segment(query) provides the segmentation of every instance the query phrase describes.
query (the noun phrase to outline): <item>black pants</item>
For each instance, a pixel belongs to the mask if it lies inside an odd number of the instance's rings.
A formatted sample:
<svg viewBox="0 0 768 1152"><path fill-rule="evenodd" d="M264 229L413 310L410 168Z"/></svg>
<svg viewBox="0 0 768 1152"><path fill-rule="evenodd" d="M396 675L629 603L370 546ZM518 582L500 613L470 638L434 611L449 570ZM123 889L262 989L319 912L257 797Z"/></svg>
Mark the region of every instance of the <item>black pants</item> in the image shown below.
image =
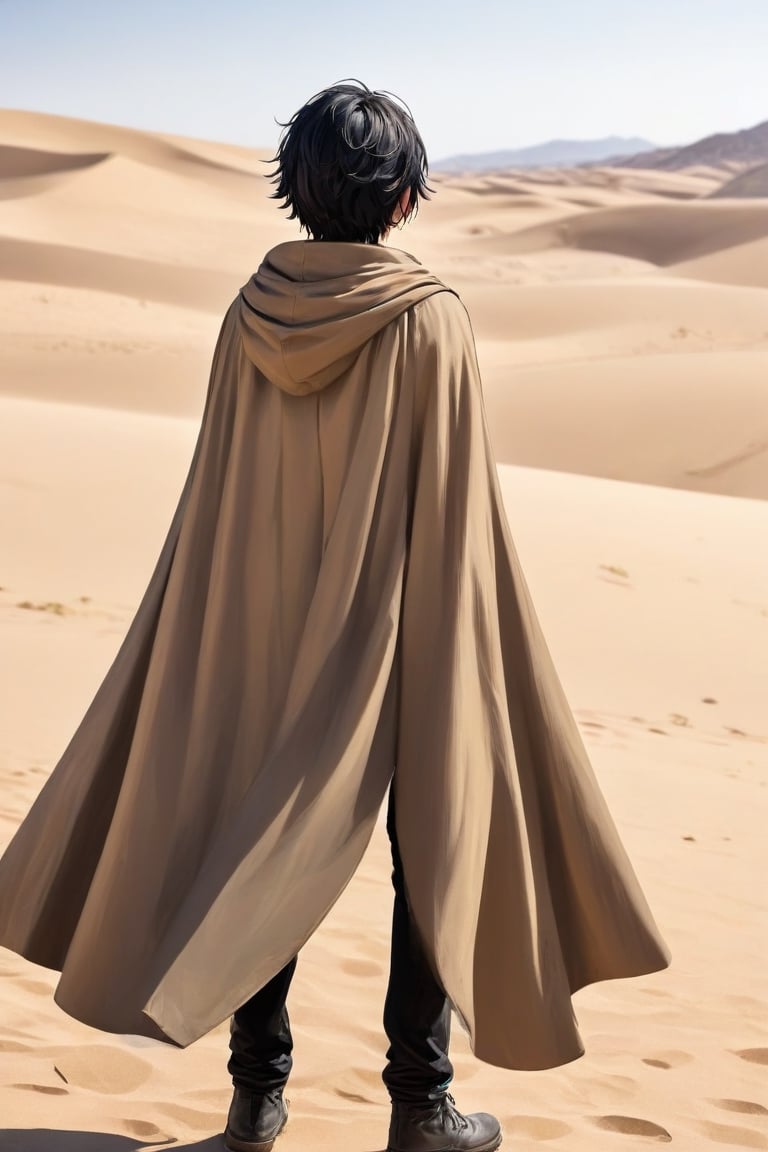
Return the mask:
<svg viewBox="0 0 768 1152"><path fill-rule="evenodd" d="M390 790L387 824L393 859L394 912L392 928L390 976L384 1011L384 1027L390 1044L383 1079L393 1100L415 1103L443 1097L454 1073L448 1055L450 1028L450 1008L444 992L434 977L409 914L395 828L393 789ZM295 958L263 988L234 1013L231 1028L229 1071L236 1085L261 1094L285 1086L292 1067L292 1040L286 1000L296 965Z"/></svg>

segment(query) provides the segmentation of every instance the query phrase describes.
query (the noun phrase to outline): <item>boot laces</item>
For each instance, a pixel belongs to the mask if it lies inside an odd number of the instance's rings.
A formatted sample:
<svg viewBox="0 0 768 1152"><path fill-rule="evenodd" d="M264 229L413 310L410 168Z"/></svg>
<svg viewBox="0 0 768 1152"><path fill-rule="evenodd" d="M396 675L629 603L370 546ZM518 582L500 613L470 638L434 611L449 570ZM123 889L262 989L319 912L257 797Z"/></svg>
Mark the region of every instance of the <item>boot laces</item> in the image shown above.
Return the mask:
<svg viewBox="0 0 768 1152"><path fill-rule="evenodd" d="M279 1107L283 1089L279 1088L260 1093L254 1093L251 1095L250 1108L250 1114L251 1124L255 1123L264 1101L267 1101L275 1107Z"/></svg>
<svg viewBox="0 0 768 1152"><path fill-rule="evenodd" d="M443 1112L449 1117L453 1127L457 1131L462 1131L468 1127L468 1122L466 1118L458 1109L454 1098L450 1093L446 1093L443 1104Z"/></svg>

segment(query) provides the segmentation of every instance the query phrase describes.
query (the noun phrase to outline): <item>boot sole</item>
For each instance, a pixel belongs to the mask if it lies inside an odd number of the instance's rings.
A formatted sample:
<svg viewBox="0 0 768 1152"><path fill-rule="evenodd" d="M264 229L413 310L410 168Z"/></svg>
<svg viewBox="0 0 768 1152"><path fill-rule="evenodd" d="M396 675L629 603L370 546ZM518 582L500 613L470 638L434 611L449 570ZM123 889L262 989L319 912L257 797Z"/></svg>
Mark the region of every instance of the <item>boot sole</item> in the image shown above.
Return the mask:
<svg viewBox="0 0 768 1152"><path fill-rule="evenodd" d="M224 1145L228 1152L271 1152L276 1139L284 1132L287 1126L287 1118L274 1136L268 1140L259 1142L242 1140L235 1137L226 1129L224 1135Z"/></svg>
<svg viewBox="0 0 768 1152"><path fill-rule="evenodd" d="M496 1152L502 1143L503 1138L503 1134L499 1133L496 1137L482 1145L477 1145L472 1148L471 1152ZM430 1152L456 1152L455 1146L447 1146L441 1149L431 1149ZM387 1152L405 1152L405 1150L397 1149L388 1144Z"/></svg>

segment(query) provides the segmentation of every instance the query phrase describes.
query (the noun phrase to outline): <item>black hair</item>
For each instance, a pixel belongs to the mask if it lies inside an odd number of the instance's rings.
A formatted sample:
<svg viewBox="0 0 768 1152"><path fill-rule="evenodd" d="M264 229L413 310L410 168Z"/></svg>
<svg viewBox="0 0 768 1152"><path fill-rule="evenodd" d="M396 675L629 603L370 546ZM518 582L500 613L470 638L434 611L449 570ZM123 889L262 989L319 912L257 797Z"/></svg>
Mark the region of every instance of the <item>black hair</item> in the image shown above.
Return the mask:
<svg viewBox="0 0 768 1152"><path fill-rule="evenodd" d="M427 183L428 164L425 147L408 108L390 93L370 90L358 80L342 81L316 94L284 125L276 155L270 163L278 165L270 177L277 189L272 194L314 240L376 243L389 231L396 208L405 192L410 193L403 223L418 211L419 198L428 198L431 191Z"/></svg>

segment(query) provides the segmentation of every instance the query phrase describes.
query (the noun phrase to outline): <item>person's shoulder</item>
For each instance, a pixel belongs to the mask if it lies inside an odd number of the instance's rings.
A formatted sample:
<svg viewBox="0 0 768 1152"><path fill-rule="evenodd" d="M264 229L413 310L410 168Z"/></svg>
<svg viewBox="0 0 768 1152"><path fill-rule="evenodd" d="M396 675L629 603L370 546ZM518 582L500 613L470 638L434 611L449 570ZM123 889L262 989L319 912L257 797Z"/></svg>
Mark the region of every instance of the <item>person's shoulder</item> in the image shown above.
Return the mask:
<svg viewBox="0 0 768 1152"><path fill-rule="evenodd" d="M467 308L456 291L446 285L435 286L435 291L413 306L412 314L418 340L428 343L442 342L448 337L459 338L463 341L472 340L472 328Z"/></svg>
<svg viewBox="0 0 768 1152"><path fill-rule="evenodd" d="M423 322L427 322L431 319L446 318L455 320L460 317L467 319L468 315L467 309L458 292L453 288L435 278L433 290L413 307L414 314Z"/></svg>
<svg viewBox="0 0 768 1152"><path fill-rule="evenodd" d="M431 277L431 290L428 295L414 306L414 310L419 310L422 315L439 314L455 315L459 312L466 312L466 308L456 290L436 277Z"/></svg>

